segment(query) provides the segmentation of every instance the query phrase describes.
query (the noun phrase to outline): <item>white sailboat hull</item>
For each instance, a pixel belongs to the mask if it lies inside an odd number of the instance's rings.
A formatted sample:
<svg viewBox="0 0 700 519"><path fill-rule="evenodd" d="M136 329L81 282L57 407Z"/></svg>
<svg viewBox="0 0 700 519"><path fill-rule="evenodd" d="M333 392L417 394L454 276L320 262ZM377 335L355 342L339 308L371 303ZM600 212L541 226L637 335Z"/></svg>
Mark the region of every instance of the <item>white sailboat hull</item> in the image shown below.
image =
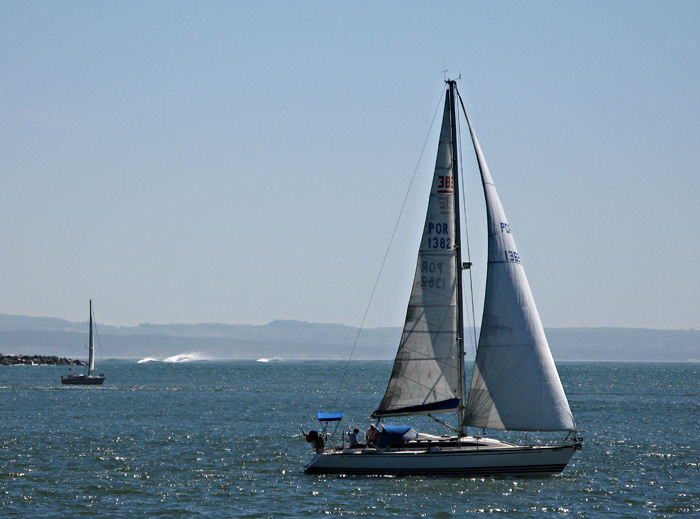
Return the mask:
<svg viewBox="0 0 700 519"><path fill-rule="evenodd" d="M463 263L461 254L459 161L456 80L446 80L447 88L435 166L420 246L401 339L385 394L372 417L377 418L457 411L459 431L464 427L512 431L569 431L565 444L517 446L486 438L410 435L402 427L388 426L381 435L378 448L326 448L318 451L304 471L313 474L448 475L549 474L562 472L581 443L575 436L576 426L547 341L509 224L471 123L467 120L484 188L488 234L488 261L482 322L468 399L464 369L464 302L461 277L471 263ZM342 414L319 413L324 435L329 421L341 420Z"/></svg>
<svg viewBox="0 0 700 519"><path fill-rule="evenodd" d="M412 475L458 475L465 476L488 475L517 475L550 474L562 472L575 451L580 449L580 445L574 444L552 446L518 446L506 445L495 447L460 447L441 449L406 447L386 450L368 449L345 449L341 451L327 449L317 454L305 469L305 473L316 474Z"/></svg>

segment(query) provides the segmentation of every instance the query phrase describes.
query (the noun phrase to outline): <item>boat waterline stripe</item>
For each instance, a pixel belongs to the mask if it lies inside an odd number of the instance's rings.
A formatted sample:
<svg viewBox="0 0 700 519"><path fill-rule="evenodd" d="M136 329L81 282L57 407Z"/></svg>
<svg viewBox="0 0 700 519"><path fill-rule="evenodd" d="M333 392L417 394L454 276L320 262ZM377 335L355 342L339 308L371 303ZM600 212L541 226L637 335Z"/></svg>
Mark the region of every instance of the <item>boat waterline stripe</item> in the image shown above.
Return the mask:
<svg viewBox="0 0 700 519"><path fill-rule="evenodd" d="M543 474L548 473L559 473L563 471L567 464L554 464L549 465L510 466L504 467L484 467L464 468L460 467L450 468L425 468L421 469L413 468L405 468L407 469L395 468L380 469L374 468L327 468L310 466L305 469L305 473L312 474L354 474L377 475L461 475L465 476L472 475L529 474L539 473Z"/></svg>

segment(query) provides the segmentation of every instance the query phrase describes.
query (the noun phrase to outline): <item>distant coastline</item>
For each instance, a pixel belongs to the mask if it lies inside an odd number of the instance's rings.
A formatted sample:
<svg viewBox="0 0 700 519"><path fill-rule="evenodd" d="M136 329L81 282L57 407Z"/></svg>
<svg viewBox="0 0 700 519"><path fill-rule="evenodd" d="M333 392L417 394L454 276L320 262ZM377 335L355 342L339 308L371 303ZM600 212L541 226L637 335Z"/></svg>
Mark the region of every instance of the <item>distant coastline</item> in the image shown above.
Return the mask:
<svg viewBox="0 0 700 519"><path fill-rule="evenodd" d="M134 326L97 325L97 356L102 359L110 358L165 359L175 356L196 355L200 358L223 359L347 360L352 350L354 360L390 360L394 358L403 330L399 327L366 328L361 331L354 327L337 324L276 320L264 325L207 323L189 324L142 324ZM554 361L651 362L698 362L700 358L700 330L665 330L605 327L545 328ZM22 354L46 353L70 358L87 357L87 323L66 321L61 319L0 314L0 351ZM468 361L474 358L474 339L480 330L466 329L465 338Z"/></svg>
<svg viewBox="0 0 700 519"><path fill-rule="evenodd" d="M4 366L11 365L73 365L78 366L87 365L86 361L72 359L63 357L42 355L6 355L0 354L0 365Z"/></svg>

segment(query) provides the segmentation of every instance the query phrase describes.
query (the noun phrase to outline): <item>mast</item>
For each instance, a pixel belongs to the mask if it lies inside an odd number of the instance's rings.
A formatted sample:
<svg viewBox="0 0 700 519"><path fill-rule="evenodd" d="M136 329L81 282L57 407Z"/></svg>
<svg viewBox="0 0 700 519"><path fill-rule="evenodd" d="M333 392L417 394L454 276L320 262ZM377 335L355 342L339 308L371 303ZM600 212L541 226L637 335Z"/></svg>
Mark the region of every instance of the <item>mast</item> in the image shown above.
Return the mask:
<svg viewBox="0 0 700 519"><path fill-rule="evenodd" d="M90 300L89 305L89 354L88 373L88 377L95 368L94 363L94 343L93 330L92 307L92 300Z"/></svg>
<svg viewBox="0 0 700 519"><path fill-rule="evenodd" d="M448 91L451 126L452 160L454 203L455 247L456 259L455 263L457 290L457 340L459 351L458 355L459 361L458 371L459 375L459 406L458 410L459 436L466 436L466 427L464 418L466 414L466 381L465 366L463 300L461 242L460 219L458 159L458 152L456 128L457 124L456 115L456 99L455 95L456 87L456 80L445 80L449 87Z"/></svg>

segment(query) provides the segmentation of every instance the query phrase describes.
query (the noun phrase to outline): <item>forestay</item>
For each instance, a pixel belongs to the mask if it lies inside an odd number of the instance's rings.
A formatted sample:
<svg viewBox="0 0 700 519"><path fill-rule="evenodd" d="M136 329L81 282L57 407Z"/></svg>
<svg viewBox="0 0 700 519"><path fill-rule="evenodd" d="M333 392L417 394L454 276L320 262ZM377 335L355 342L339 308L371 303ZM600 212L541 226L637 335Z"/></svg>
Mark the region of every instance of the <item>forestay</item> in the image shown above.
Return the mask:
<svg viewBox="0 0 700 519"><path fill-rule="evenodd" d="M471 123L467 120L481 174L486 203L488 224L488 263L483 317L464 424L470 426L499 429L549 431L575 429L575 423L555 366L513 236Z"/></svg>
<svg viewBox="0 0 700 519"><path fill-rule="evenodd" d="M454 176L449 98L446 99L435 169L422 238L418 254L416 270L401 340L388 387L375 416L391 414L415 414L431 412L454 411L458 406L459 377L461 372L459 368L460 357L457 336L457 287L456 274Z"/></svg>

